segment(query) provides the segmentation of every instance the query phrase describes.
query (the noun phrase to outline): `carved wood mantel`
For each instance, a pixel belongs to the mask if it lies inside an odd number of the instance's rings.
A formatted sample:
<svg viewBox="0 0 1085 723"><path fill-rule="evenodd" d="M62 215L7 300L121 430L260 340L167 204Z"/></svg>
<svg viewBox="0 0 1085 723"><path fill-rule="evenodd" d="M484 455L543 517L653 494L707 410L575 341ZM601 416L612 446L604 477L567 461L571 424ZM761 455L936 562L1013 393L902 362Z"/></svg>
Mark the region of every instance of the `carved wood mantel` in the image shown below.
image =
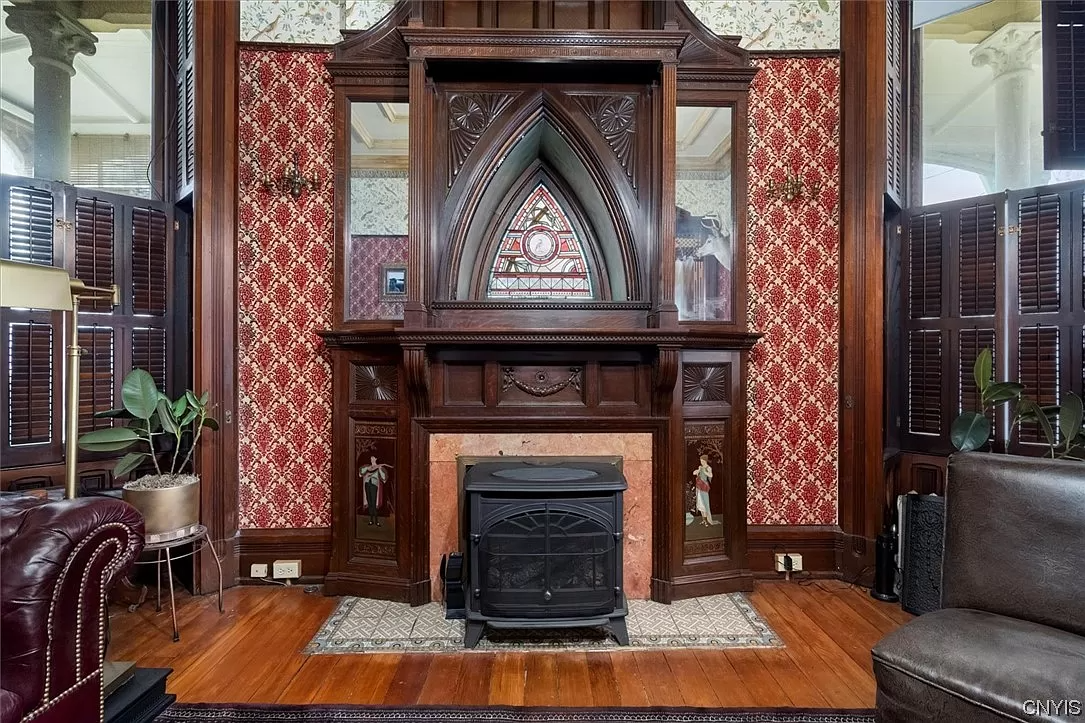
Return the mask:
<svg viewBox="0 0 1085 723"><path fill-rule="evenodd" d="M751 587L746 551L746 355L758 338L745 324L745 154L746 94L755 70L734 38L717 38L698 23L681 2L585 3L584 28L557 30L557 17L538 4L530 27L512 27L512 7L480 1L475 15L461 13L466 4L401 3L375 29L347 35L327 64L336 93L336 275L334 328L321 333L334 365L332 555L325 591L423 603L430 600L429 519L429 489L429 436L435 433L648 432L652 434L652 598L662 601ZM403 319L395 321L351 318L349 265L350 103L362 101L410 102L409 229ZM732 316L717 322L680 322L675 301L675 113L681 102L731 108L731 179L734 211ZM542 181L565 206L592 275L592 299L500 300L487 296L486 274L517 200ZM492 27L447 27L453 14Z"/></svg>

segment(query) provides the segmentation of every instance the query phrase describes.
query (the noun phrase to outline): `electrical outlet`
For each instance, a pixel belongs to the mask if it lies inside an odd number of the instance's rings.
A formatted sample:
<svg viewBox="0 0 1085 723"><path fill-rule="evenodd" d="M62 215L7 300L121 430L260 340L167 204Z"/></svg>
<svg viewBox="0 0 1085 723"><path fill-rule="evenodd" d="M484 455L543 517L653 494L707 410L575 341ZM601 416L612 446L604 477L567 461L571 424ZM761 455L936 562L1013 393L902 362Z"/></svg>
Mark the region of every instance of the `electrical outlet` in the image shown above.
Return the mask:
<svg viewBox="0 0 1085 723"><path fill-rule="evenodd" d="M273 579L295 579L300 578L301 560L275 560L272 565L272 575Z"/></svg>
<svg viewBox="0 0 1085 723"><path fill-rule="evenodd" d="M268 575L268 565L263 563L253 563L251 566L251 578L258 579L266 578Z"/></svg>
<svg viewBox="0 0 1085 723"><path fill-rule="evenodd" d="M778 572L788 572L784 559L786 554L791 560L791 572L801 571L803 569L802 564L802 558L801 554L795 553L775 553L775 570Z"/></svg>

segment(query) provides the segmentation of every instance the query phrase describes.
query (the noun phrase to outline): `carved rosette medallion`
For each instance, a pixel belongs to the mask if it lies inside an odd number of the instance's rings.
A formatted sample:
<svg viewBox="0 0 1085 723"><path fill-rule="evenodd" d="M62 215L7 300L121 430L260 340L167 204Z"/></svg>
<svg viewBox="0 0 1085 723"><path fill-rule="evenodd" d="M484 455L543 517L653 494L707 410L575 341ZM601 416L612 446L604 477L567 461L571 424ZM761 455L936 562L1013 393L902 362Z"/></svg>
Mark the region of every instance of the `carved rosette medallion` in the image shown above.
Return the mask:
<svg viewBox="0 0 1085 723"><path fill-rule="evenodd" d="M359 402L375 402L396 401L398 397L398 385L397 370L395 366L377 366L354 364L352 370L352 401Z"/></svg>
<svg viewBox="0 0 1085 723"><path fill-rule="evenodd" d="M635 189L636 183L633 173L635 162L635 146L637 99L634 95L584 95L578 94L573 96L576 101L584 110L610 147Z"/></svg>
<svg viewBox="0 0 1085 723"><path fill-rule="evenodd" d="M682 379L683 402L692 403L730 402L731 369L729 364L716 365L694 364L687 364L683 366Z"/></svg>
<svg viewBox="0 0 1085 723"><path fill-rule="evenodd" d="M448 164L448 186L450 187L461 168L480 138L493 121L515 98L519 94L501 93L453 93L448 96L449 137Z"/></svg>

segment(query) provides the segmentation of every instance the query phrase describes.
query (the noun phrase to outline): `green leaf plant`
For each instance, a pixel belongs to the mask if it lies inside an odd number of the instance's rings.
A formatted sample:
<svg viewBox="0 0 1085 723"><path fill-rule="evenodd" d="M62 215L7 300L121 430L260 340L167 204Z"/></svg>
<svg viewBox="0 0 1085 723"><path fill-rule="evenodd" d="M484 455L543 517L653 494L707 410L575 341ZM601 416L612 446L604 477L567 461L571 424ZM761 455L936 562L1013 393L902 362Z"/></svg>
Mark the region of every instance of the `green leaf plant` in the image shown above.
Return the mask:
<svg viewBox="0 0 1085 723"><path fill-rule="evenodd" d="M1013 426L1025 422L1037 422L1049 447L1049 457L1054 458L1085 460L1085 429L1083 425L1083 403L1081 398L1072 392L1066 392L1061 405L1043 407L1024 395L1025 387L1017 382L996 382L993 377L993 359L991 350L985 347L976 358L973 371L977 390L980 395L981 406L979 410L962 412L951 426L950 441L956 449L966 452L978 449L987 443L991 433L991 424L987 415L1001 404L1014 403Z"/></svg>
<svg viewBox="0 0 1085 723"><path fill-rule="evenodd" d="M189 463L204 428L217 431L218 423L209 415L208 392L199 397L187 390L174 401L157 389L151 374L142 369L134 369L123 380L121 390L122 408L95 413L94 417L127 419L126 426L100 429L87 433L78 439L80 449L97 452L119 451L137 444L145 445L145 449L126 454L116 465L114 473L118 477L130 473L150 458L157 474L177 475L182 473ZM179 460L181 450L190 439L185 455Z"/></svg>

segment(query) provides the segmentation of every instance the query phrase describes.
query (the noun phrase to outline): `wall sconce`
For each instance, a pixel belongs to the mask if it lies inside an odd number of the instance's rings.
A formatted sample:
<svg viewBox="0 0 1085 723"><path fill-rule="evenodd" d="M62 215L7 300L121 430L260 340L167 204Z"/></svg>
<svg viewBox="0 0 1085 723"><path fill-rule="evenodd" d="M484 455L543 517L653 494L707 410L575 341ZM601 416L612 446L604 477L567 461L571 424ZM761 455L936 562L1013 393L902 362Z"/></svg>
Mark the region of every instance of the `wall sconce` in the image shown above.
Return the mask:
<svg viewBox="0 0 1085 723"><path fill-rule="evenodd" d="M315 174L311 177L304 176L300 170L299 156L296 151L293 155L293 164L284 169L281 176L278 180L273 180L265 174L262 184L268 191L278 190L283 193L288 194L295 199L299 199L305 190L315 190L320 186L319 177Z"/></svg>
<svg viewBox="0 0 1085 723"><path fill-rule="evenodd" d="M793 172L786 175L782 183L771 180L767 182L767 192L770 198L780 198L789 203L805 196L810 200L816 199L821 190L821 183L817 181L811 182L805 182Z"/></svg>

